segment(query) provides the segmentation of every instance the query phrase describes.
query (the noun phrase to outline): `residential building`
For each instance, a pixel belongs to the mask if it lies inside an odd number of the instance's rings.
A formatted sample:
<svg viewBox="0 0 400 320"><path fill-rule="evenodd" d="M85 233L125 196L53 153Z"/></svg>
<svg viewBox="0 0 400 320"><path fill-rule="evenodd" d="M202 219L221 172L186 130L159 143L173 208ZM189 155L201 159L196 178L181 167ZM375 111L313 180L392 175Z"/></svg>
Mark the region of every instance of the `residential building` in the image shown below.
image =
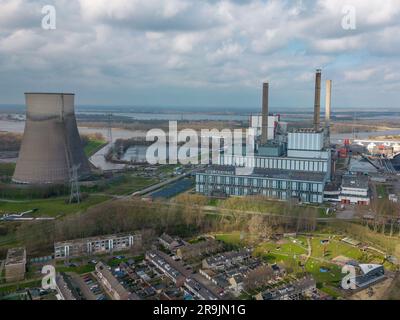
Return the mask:
<svg viewBox="0 0 400 320"><path fill-rule="evenodd" d="M193 244L186 244L186 245L179 248L178 248L177 252L177 256L184 260L193 259L201 257L201 256L210 254L215 253L220 251L224 248L223 243L222 243L213 239L206 239L208 240L198 242Z"/></svg>
<svg viewBox="0 0 400 320"><path fill-rule="evenodd" d="M95 237L59 242L54 243L54 253L55 259L64 259L72 257L77 257L96 254L103 254L121 251L128 250L134 246L140 246L142 240L141 233L138 232L130 234L110 235Z"/></svg>
<svg viewBox="0 0 400 320"><path fill-rule="evenodd" d="M163 233L158 239L160 244L166 249L171 251L175 251L178 248L186 244L183 240L178 237L173 237L165 233Z"/></svg>
<svg viewBox="0 0 400 320"><path fill-rule="evenodd" d="M106 291L113 300L137 300L137 295L131 293L124 288L115 277L109 269L109 267L101 262L98 262L95 267L96 275L102 285Z"/></svg>
<svg viewBox="0 0 400 320"><path fill-rule="evenodd" d="M357 288L365 288L385 278L385 271L383 265L375 264L360 264L357 262L350 261L347 264L354 266L356 270L356 274L355 283Z"/></svg>
<svg viewBox="0 0 400 320"><path fill-rule="evenodd" d="M188 275L190 275L191 271L186 269L183 264L177 261L174 261L171 257L166 254L162 252L157 250L153 250L146 253L146 259L150 262L166 276L178 287L183 286L185 280Z"/></svg>
<svg viewBox="0 0 400 320"><path fill-rule="evenodd" d="M64 273L60 273L56 275L56 281L57 299L60 300L68 300L66 301L75 300L81 300L80 296L79 295L76 290L71 283L70 279Z"/></svg>
<svg viewBox="0 0 400 320"><path fill-rule="evenodd" d="M199 281L192 277L190 277L185 280L184 285L184 289L186 293L191 295L195 297L196 299L201 300L211 301L212 300L219 300L219 297L215 294L212 291Z"/></svg>
<svg viewBox="0 0 400 320"><path fill-rule="evenodd" d="M244 262L251 258L252 252L250 249L244 249L239 251L234 251L223 253L218 254L207 258L203 260L202 264L203 268L207 269L218 270L223 270Z"/></svg>
<svg viewBox="0 0 400 320"><path fill-rule="evenodd" d="M316 281L311 277L306 277L296 281L282 286L265 291L256 295L256 300L301 300L307 298L311 298L317 289L316 286Z"/></svg>
<svg viewBox="0 0 400 320"><path fill-rule="evenodd" d="M5 278L6 282L11 282L20 281L25 278L26 266L26 249L22 247L12 248L7 251L7 254L4 267L5 269Z"/></svg>

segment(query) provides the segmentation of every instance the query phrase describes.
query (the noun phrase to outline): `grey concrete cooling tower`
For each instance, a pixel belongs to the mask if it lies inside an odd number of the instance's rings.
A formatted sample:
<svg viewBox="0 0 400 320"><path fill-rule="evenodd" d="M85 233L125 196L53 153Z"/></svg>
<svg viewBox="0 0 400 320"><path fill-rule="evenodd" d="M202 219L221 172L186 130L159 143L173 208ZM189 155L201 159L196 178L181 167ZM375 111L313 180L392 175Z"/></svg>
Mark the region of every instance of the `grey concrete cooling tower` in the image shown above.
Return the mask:
<svg viewBox="0 0 400 320"><path fill-rule="evenodd" d="M73 166L79 166L78 173L79 176L89 175L90 171L89 163L84 153L76 122L74 107L74 94L52 93L25 93L26 105L26 124L19 156L13 178L13 182L31 184L41 184L64 183L70 181L71 170Z"/></svg>

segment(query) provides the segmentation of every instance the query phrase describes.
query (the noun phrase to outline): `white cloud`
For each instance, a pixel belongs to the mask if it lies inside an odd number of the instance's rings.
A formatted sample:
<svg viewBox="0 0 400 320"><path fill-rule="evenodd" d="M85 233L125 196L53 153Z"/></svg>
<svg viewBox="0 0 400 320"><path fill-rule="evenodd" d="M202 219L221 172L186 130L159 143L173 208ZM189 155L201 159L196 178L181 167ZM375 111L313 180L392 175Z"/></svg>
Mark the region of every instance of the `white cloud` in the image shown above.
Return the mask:
<svg viewBox="0 0 400 320"><path fill-rule="evenodd" d="M370 80L372 76L373 76L376 74L377 70L373 68L369 68L371 69L357 70L353 70L345 71L344 74L344 78L347 80L351 81L364 82Z"/></svg>
<svg viewBox="0 0 400 320"><path fill-rule="evenodd" d="M400 81L397 57L400 52L400 0L300 0L296 1L286 0L210 0L206 1L190 0L53 0L57 13L57 31L45 31L40 28L41 17L40 10L46 0L0 0L0 70L9 72L7 85L15 84L15 96L28 87L42 85L43 89L58 77L60 84L72 88L97 87L99 92L107 90L114 85L122 90L131 89L132 84L140 89L146 86L167 86L172 84L178 88L197 87L212 89L217 86L242 88L246 90L256 87L264 78L272 81L279 87L284 88L295 82L297 90L306 90L313 75L313 69L320 67L326 69L330 77L335 76L337 83L344 83L349 89L354 82L368 84L377 74L376 70L385 70L386 78L394 82ZM357 13L357 29L352 31L341 29L342 9L343 5L354 5ZM5 86L0 93L11 94Z"/></svg>

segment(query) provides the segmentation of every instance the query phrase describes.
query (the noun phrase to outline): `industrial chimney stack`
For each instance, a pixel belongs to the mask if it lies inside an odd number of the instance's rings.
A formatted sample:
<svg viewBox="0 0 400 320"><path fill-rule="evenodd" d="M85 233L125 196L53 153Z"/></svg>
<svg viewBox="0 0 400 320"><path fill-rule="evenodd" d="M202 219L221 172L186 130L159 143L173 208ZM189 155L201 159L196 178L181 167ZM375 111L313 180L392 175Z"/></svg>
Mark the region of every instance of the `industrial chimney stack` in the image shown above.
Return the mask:
<svg viewBox="0 0 400 320"><path fill-rule="evenodd" d="M316 72L315 89L315 94L314 113L314 130L319 132L320 128L320 110L321 90L321 70L317 68Z"/></svg>
<svg viewBox="0 0 400 320"><path fill-rule="evenodd" d="M263 145L267 144L268 140L268 129L269 101L269 84L264 82L263 87L262 108L262 131L261 144Z"/></svg>
<svg viewBox="0 0 400 320"><path fill-rule="evenodd" d="M326 88L325 115L325 143L326 147L330 147L330 126L331 110L331 106L332 86L332 80L327 80L326 83Z"/></svg>
<svg viewBox="0 0 400 320"><path fill-rule="evenodd" d="M331 102L332 84L332 80L327 80L326 83L326 105L325 118L325 122L326 128L330 128L331 109Z"/></svg>

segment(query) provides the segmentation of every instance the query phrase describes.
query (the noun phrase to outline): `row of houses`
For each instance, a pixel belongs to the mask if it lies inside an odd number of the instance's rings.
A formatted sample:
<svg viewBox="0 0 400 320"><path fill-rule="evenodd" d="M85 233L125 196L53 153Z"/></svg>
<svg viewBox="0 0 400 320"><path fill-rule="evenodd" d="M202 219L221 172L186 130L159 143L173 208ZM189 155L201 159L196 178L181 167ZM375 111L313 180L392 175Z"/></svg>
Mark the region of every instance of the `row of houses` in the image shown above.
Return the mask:
<svg viewBox="0 0 400 320"><path fill-rule="evenodd" d="M316 282L313 277L306 277L296 281L283 285L279 287L267 290L256 295L256 300L301 300L307 298L311 298L318 293L317 292Z"/></svg>
<svg viewBox="0 0 400 320"><path fill-rule="evenodd" d="M136 233L124 234L116 234L72 240L54 243L54 255L55 259L63 259L100 254L104 254L121 251L128 250L136 246L141 246L142 242L142 236L140 232L134 232Z"/></svg>
<svg viewBox="0 0 400 320"><path fill-rule="evenodd" d="M134 293L130 292L123 287L112 273L107 265L100 262L95 265L95 274L104 288L106 289L107 293L111 296L113 300L139 300L139 297Z"/></svg>

